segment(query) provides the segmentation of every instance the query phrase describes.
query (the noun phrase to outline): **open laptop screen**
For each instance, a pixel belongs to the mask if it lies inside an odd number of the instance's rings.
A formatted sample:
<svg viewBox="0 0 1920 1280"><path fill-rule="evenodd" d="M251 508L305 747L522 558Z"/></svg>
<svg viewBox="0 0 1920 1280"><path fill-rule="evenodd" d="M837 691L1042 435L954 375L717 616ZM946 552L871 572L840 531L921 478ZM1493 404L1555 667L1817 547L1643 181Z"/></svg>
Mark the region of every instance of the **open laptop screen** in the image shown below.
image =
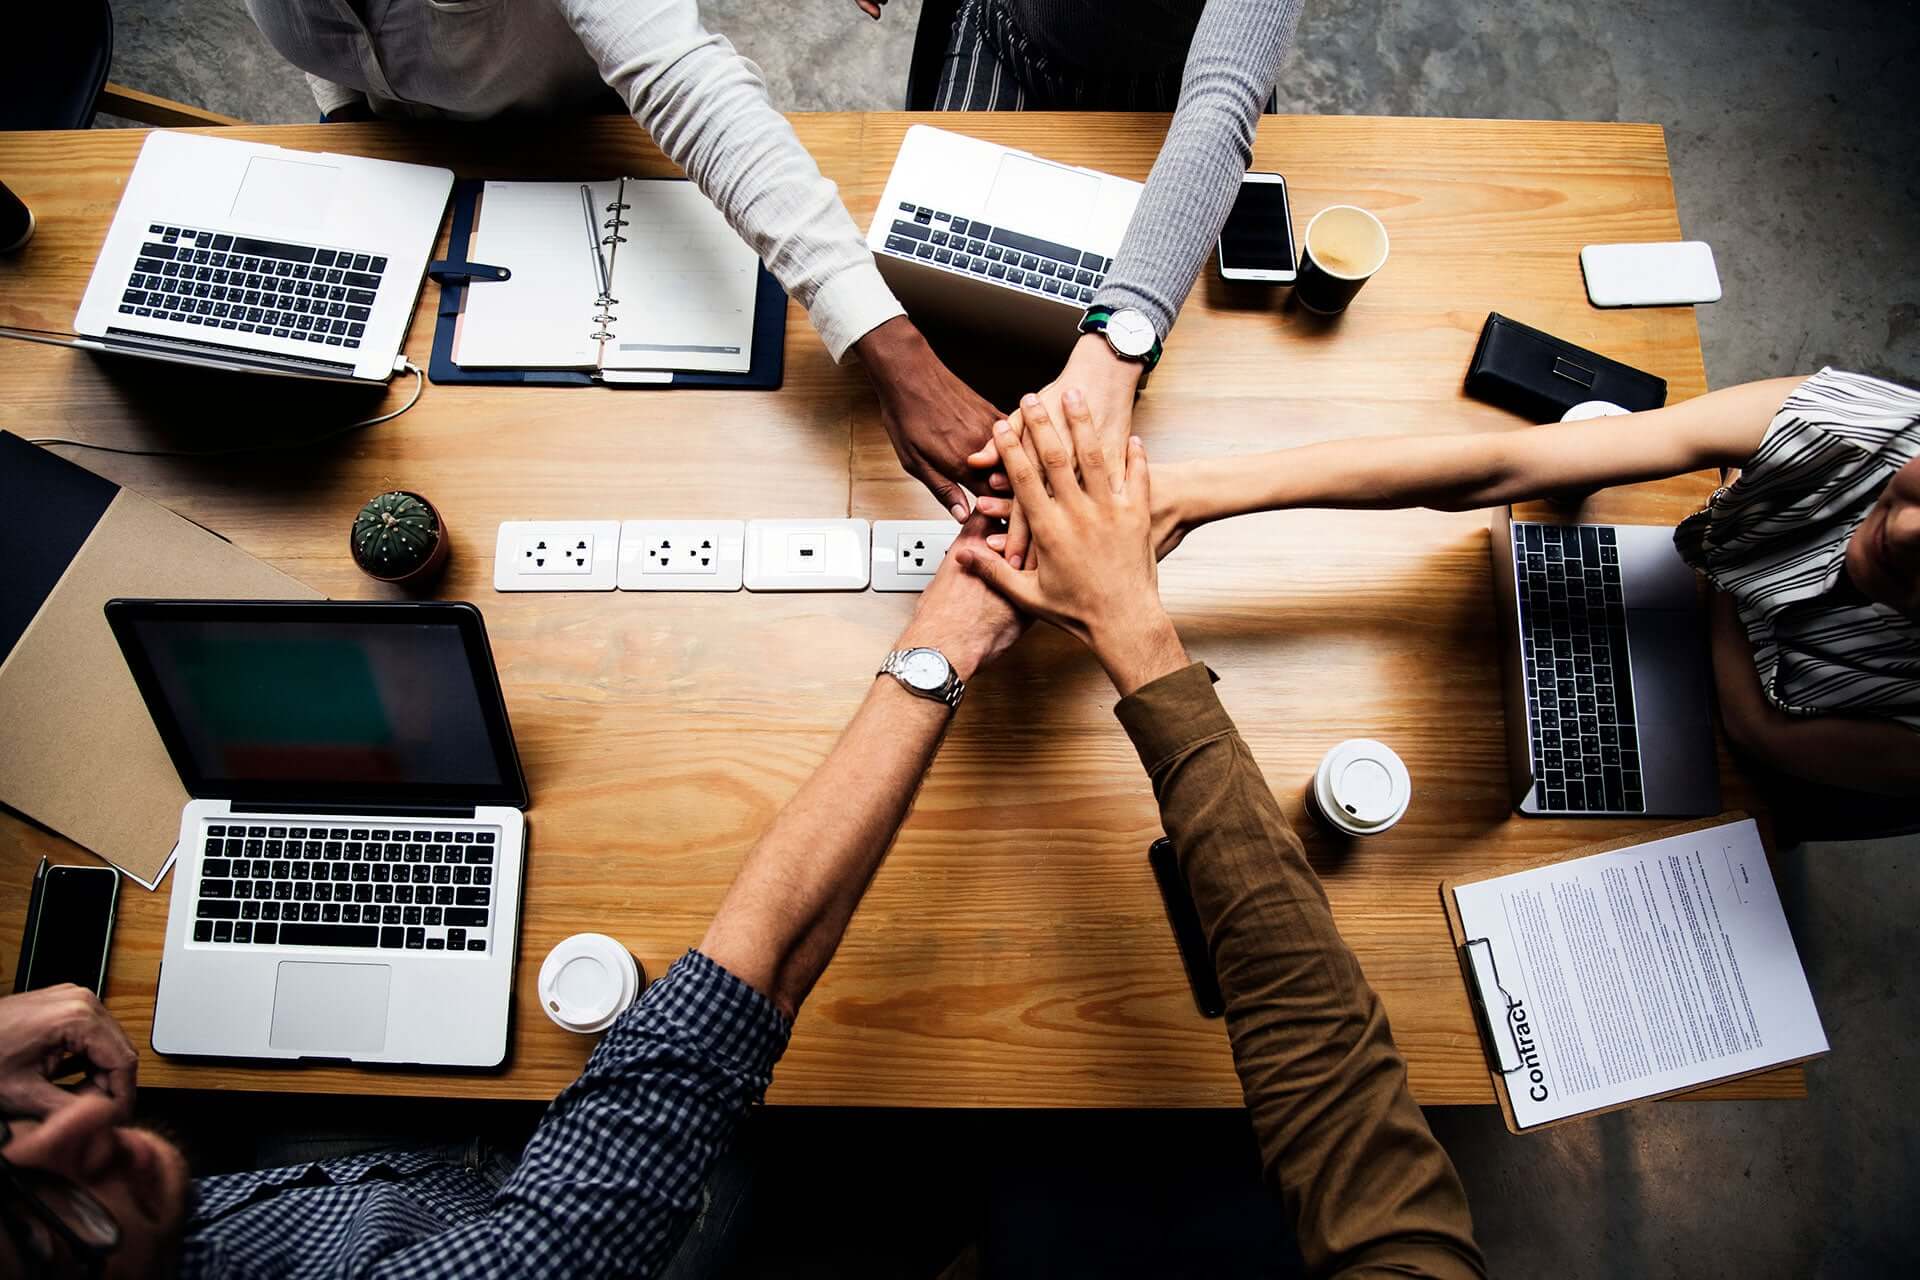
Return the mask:
<svg viewBox="0 0 1920 1280"><path fill-rule="evenodd" d="M108 617L183 783L192 796L290 804L394 807L525 803L525 790L479 613L471 605L113 601Z"/></svg>

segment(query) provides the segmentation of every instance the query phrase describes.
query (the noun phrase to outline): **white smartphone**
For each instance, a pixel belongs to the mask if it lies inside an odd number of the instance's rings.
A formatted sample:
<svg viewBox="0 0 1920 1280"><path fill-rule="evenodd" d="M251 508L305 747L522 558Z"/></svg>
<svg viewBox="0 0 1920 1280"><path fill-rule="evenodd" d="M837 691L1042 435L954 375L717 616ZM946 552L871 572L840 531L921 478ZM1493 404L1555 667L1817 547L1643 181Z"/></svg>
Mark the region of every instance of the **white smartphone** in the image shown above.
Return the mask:
<svg viewBox="0 0 1920 1280"><path fill-rule="evenodd" d="M1293 232L1284 177L1278 173L1252 172L1245 174L1236 201L1222 230L1218 245L1219 272L1224 280L1287 284L1295 281L1297 269Z"/></svg>
<svg viewBox="0 0 1920 1280"><path fill-rule="evenodd" d="M1597 307L1662 306L1717 302L1723 294L1710 245L1703 242L1663 242L1651 243L1588 245L1581 250L1581 262L1590 301Z"/></svg>

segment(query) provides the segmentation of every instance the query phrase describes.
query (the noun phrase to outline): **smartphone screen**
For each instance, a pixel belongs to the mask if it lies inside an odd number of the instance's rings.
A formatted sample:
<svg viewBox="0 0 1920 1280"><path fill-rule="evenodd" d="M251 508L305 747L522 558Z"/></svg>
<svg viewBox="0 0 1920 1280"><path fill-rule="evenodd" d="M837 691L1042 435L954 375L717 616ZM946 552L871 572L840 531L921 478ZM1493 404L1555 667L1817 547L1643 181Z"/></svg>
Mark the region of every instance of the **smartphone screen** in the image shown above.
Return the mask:
<svg viewBox="0 0 1920 1280"><path fill-rule="evenodd" d="M37 920L29 922L30 935L21 969L20 991L35 990L70 982L103 995L106 957L118 891L118 873L106 867L54 866L47 873L37 906Z"/></svg>
<svg viewBox="0 0 1920 1280"><path fill-rule="evenodd" d="M1219 258L1222 271L1293 272L1296 268L1293 239L1285 185L1281 180L1259 181L1250 179L1242 182L1236 201L1222 230L1219 246Z"/></svg>

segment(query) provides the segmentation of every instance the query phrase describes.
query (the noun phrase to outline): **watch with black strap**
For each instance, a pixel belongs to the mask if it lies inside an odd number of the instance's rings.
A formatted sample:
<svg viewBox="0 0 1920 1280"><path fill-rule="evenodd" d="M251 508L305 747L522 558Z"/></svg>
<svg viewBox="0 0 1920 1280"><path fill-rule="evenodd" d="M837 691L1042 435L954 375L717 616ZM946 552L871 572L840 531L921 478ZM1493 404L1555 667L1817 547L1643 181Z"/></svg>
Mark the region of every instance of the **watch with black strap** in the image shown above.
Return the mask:
<svg viewBox="0 0 1920 1280"><path fill-rule="evenodd" d="M1130 308L1115 310L1095 305L1085 312L1079 326L1080 333L1100 333L1119 358L1142 364L1145 374L1150 374L1161 358L1163 346L1151 321L1140 311Z"/></svg>

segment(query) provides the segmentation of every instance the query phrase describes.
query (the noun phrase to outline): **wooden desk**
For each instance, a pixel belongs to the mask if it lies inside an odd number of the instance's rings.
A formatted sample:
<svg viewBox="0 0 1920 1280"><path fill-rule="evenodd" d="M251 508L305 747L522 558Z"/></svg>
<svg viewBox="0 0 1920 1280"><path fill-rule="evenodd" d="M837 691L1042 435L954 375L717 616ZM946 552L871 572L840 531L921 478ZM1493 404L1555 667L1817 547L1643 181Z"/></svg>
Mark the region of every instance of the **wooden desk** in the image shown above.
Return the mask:
<svg viewBox="0 0 1920 1280"><path fill-rule="evenodd" d="M344 554L346 524L365 497L397 485L425 491L450 519L455 553L441 594L483 605L532 792L530 855L511 1069L500 1075L208 1068L145 1056L147 1085L545 1098L574 1077L591 1045L550 1025L532 999L532 973L555 940L583 928L619 936L655 976L699 936L749 843L827 751L914 603L899 595L495 595L490 586L495 524L511 518L857 515L872 518L938 516L934 502L898 471L862 376L832 364L797 308L789 321L786 386L779 394L430 387L398 421L313 450L226 463L76 455L338 599L384 595ZM804 1014L770 1096L780 1103L895 1106L1223 1106L1241 1102L1222 1026L1195 1014L1144 855L1159 830L1148 784L1111 713L1112 691L1086 654L1044 626L977 683L898 843ZM1442 877L1529 861L1654 824L1517 820L1507 806L1485 514L1298 512L1202 530L1163 569L1166 597L1192 650L1223 673L1222 694L1324 877L1339 921L1386 1004L1421 1102L1482 1104L1493 1099L1436 891ZM1596 311L1585 302L1576 251L1583 243L1679 237L1662 133L1656 126L1267 117L1254 166L1288 174L1297 223L1343 199L1378 210L1393 236L1392 259L1345 318L1328 325L1203 275L1135 419L1156 460L1278 447L1338 434L1514 429L1513 418L1463 398L1459 385L1484 316L1493 308L1668 377L1676 401L1706 390L1691 310ZM399 403L408 381L371 398L109 363L67 349L0 343L0 423L19 433L182 448L308 432ZM39 214L36 240L0 265L0 324L67 329L142 134L0 134L0 174ZM236 136L449 165L464 176L662 174L671 168L628 121L569 123L563 136L365 125L243 129ZM1394 832L1343 854L1306 822L1300 792L1326 746L1356 734L1390 741L1410 764L1416 799ZM969 116L967 129L1064 160L1144 178L1165 130L1165 116ZM864 227L911 115L800 115L793 123ZM124 894L110 975L110 1005L145 1045L167 894ZM84 858L71 844L9 817L0 821L0 963L15 954L27 879L39 854ZM1712 480L1699 476L1599 495L1589 510L1607 517L1672 522L1702 502ZM1799 1096L1803 1078L1795 1069L1726 1085L1716 1097ZM433 315L421 307L406 349L424 366ZM1758 808L1729 766L1726 804Z"/></svg>

